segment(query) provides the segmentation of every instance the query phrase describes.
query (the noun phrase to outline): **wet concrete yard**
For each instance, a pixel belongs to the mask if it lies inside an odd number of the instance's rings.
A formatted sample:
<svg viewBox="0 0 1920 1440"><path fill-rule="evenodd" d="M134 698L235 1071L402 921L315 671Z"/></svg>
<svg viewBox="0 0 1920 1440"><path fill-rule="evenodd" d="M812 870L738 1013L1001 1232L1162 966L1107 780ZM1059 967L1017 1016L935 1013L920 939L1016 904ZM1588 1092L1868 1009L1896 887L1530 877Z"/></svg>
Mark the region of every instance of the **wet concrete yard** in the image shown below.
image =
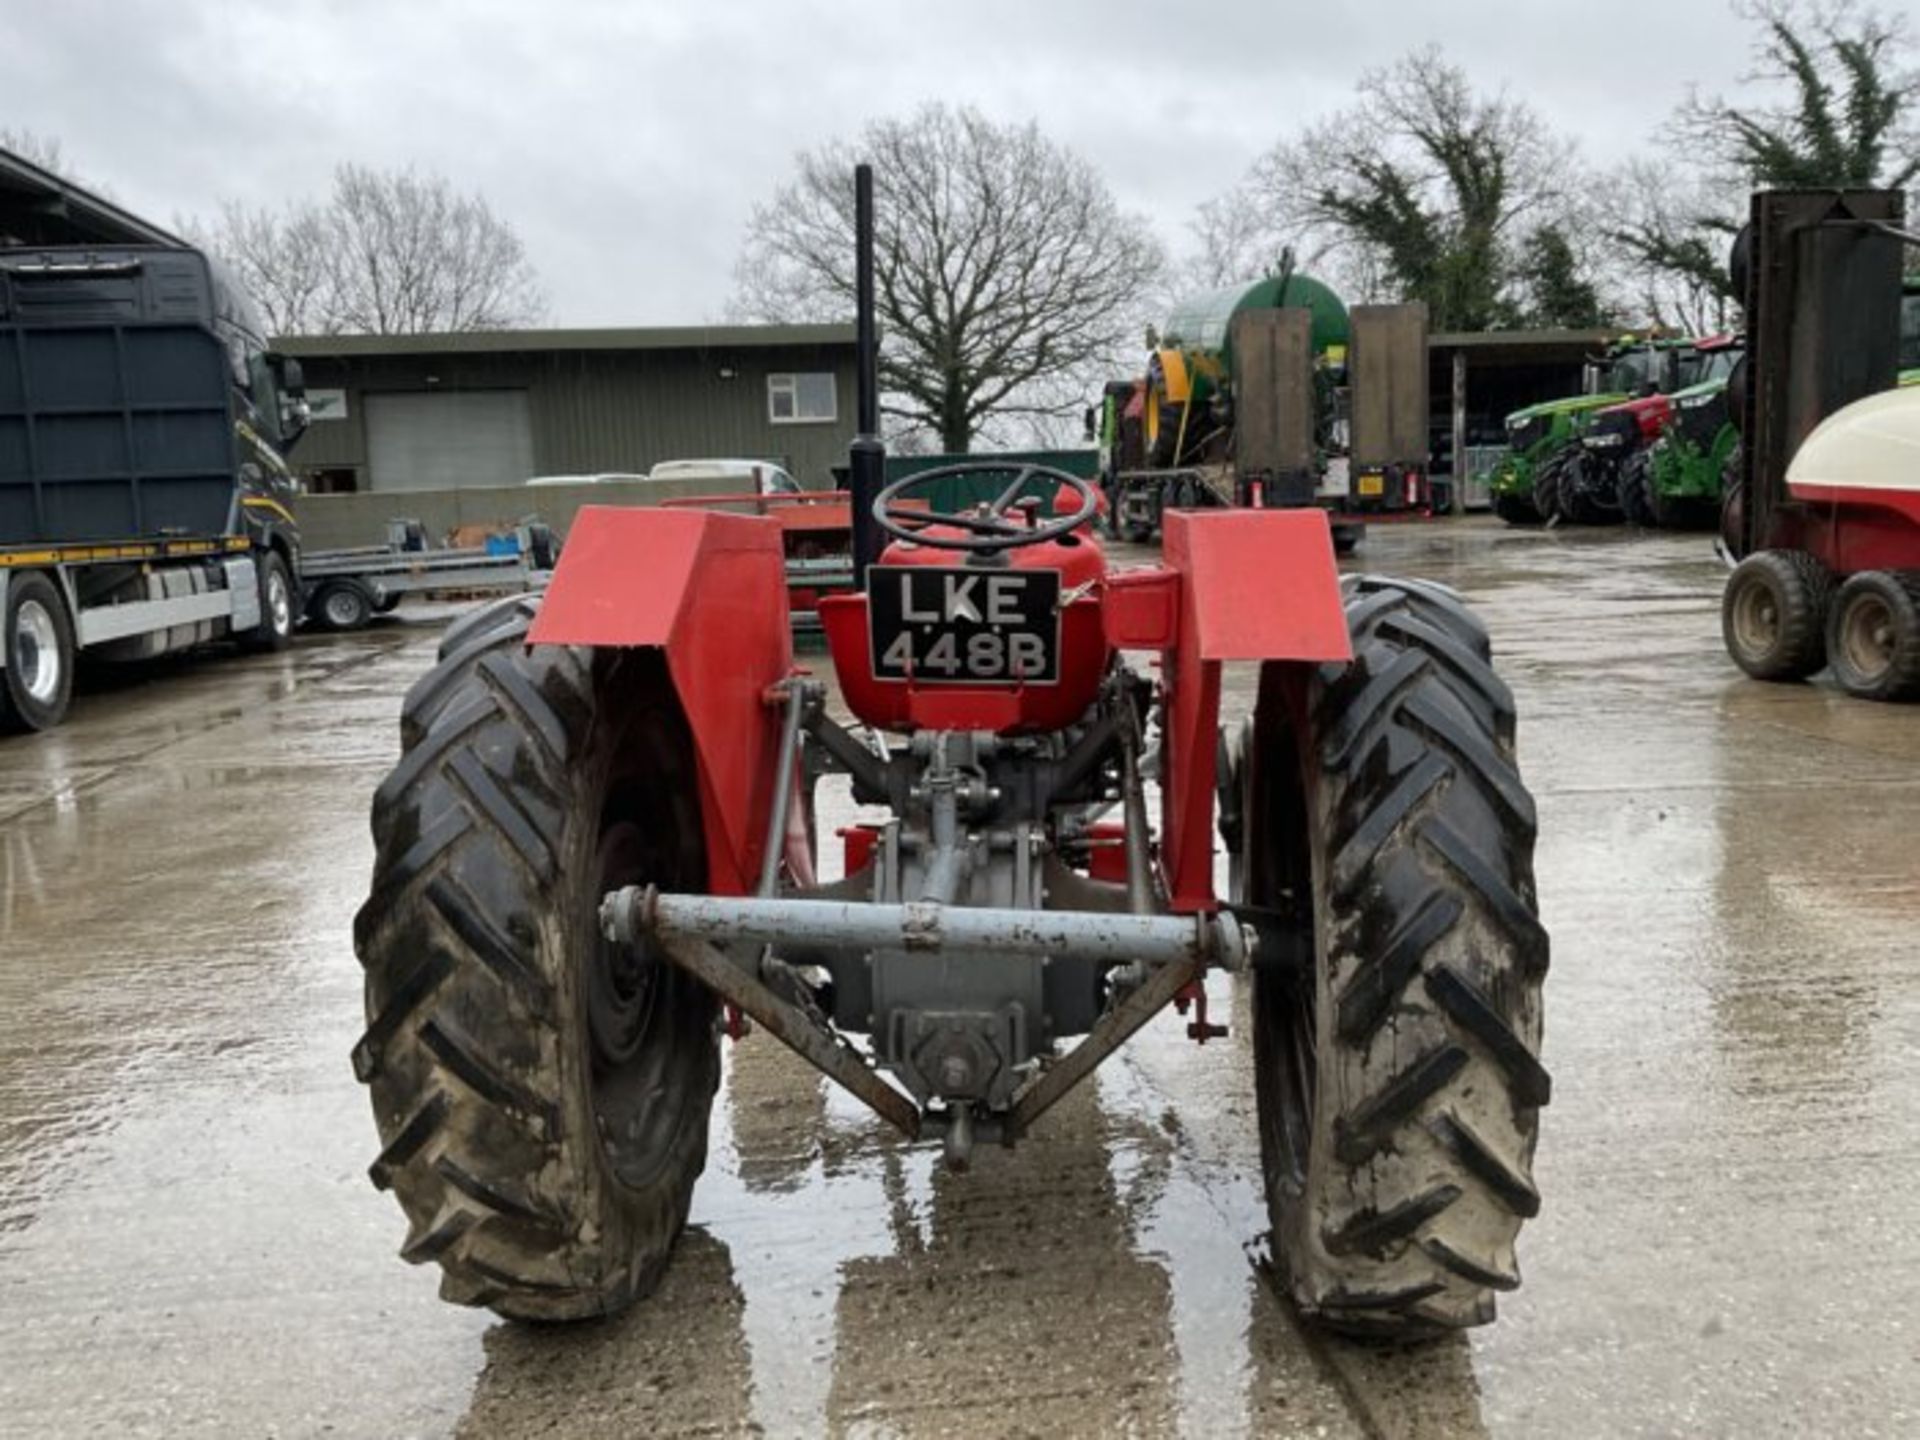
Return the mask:
<svg viewBox="0 0 1920 1440"><path fill-rule="evenodd" d="M1545 1058L1555 1077L1535 1172L1546 1206L1520 1240L1526 1282L1491 1328L1416 1353L1372 1350L1306 1336L1265 1283L1244 997L1215 981L1233 1036L1198 1050L1163 1016L1015 1152L985 1151L965 1177L939 1171L932 1148L906 1148L762 1035L732 1051L692 1228L658 1296L608 1324L536 1331L439 1303L436 1272L399 1262L400 1211L366 1182L374 1125L346 1056L362 1025L349 926L371 863L365 804L396 751L398 700L438 637L431 612L272 657L202 661L88 692L59 732L0 742L0 1434L935 1435L1913 1435L1920 1424L1920 710L1867 706L1822 687L1764 688L1735 673L1718 644L1718 565L1701 537L1521 533L1478 522L1371 536L1366 565L1455 583L1482 610L1519 703L1523 769L1540 802L1539 891L1553 942Z"/></svg>

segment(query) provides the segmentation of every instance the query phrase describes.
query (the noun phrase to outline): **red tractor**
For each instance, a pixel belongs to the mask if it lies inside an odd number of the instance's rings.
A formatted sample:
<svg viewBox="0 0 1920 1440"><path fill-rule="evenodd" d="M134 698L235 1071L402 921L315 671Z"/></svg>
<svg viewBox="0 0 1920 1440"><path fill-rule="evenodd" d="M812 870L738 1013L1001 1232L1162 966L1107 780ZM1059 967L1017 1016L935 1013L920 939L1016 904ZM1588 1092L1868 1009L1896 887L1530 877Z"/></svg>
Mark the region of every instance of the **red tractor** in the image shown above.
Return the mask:
<svg viewBox="0 0 1920 1440"><path fill-rule="evenodd" d="M1727 500L1722 535L1739 562L1727 581L1722 608L1724 640L1735 663L1758 679L1798 682L1825 668L1848 694L1879 700L1920 700L1920 470L1920 391L1895 388L1899 373L1903 246L1920 240L1904 228L1904 196L1897 191L1767 191L1753 197L1752 218L1734 251L1734 283L1744 294L1750 339L1748 359L1729 382L1741 431L1739 472Z"/></svg>
<svg viewBox="0 0 1920 1440"><path fill-rule="evenodd" d="M1514 764L1514 701L1492 668L1486 631L1451 591L1427 582L1337 577L1326 515L1311 509L1168 514L1162 565L1115 572L1093 533L1097 499L1085 480L1011 465L996 500L941 516L915 498L941 471L875 488L870 435L854 443L854 500L879 534L856 545L862 587L819 604L853 729L829 714L824 687L793 668L778 524L769 518L688 511L582 510L547 595L480 611L454 627L402 711L403 758L374 797L375 875L356 927L370 1025L353 1058L371 1093L382 1146L371 1175L407 1212L406 1259L440 1264L444 1298L538 1321L611 1313L647 1293L666 1265L704 1161L722 1037L750 1017L912 1138L938 1139L956 1169L983 1143L1009 1144L1153 1016L1178 1003L1201 1043L1224 1032L1207 1018L1205 976L1222 969L1250 988L1260 1151L1279 1273L1305 1312L1348 1333L1411 1338L1489 1321L1495 1293L1518 1285L1515 1236L1540 1203L1530 1169L1548 1077L1538 1058L1548 946L1532 883L1535 808ZM831 775L889 818L845 830L845 879L817 878L815 785ZM1222 730L1222 668L1230 661L1259 666L1252 717ZM1226 847L1233 884L1215 891L1215 837Z"/></svg>

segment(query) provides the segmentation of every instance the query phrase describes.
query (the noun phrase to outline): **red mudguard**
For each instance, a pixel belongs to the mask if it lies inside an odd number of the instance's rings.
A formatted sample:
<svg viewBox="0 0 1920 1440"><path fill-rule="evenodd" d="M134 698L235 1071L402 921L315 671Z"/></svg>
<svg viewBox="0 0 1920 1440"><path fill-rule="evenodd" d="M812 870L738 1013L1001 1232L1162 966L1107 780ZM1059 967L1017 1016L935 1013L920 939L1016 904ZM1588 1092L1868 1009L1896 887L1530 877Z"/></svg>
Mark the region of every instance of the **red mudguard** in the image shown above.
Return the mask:
<svg viewBox="0 0 1920 1440"><path fill-rule="evenodd" d="M769 690L791 674L792 662L781 525L774 519L698 510L638 509L589 506L577 512L528 643L599 647L660 647L696 749L711 893L749 894L760 867L780 737L779 710L769 702Z"/></svg>
<svg viewBox="0 0 1920 1440"><path fill-rule="evenodd" d="M1106 602L1109 640L1119 647L1161 649L1169 772L1162 777L1161 867L1175 911L1211 910L1216 903L1211 872L1221 665L1226 661L1345 662L1352 656L1327 517L1319 509L1169 511L1163 518L1163 569L1121 574L1110 578Z"/></svg>

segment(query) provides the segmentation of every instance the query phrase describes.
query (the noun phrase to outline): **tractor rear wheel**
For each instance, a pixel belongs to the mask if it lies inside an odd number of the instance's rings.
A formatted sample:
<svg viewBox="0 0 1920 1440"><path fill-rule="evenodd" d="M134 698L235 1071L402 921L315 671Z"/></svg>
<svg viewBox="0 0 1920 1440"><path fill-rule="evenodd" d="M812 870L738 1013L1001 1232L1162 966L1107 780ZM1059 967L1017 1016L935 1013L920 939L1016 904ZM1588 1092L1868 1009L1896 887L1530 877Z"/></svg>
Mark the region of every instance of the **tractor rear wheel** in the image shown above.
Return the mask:
<svg viewBox="0 0 1920 1440"><path fill-rule="evenodd" d="M1735 661L1750 677L1766 681L1797 682L1817 672L1826 663L1824 633L1834 588L1832 576L1816 557L1801 550L1762 550L1747 557L1730 573L1723 596L1722 615L1724 644Z"/></svg>
<svg viewBox="0 0 1920 1440"><path fill-rule="evenodd" d="M1847 693L1862 698L1894 702L1920 698L1920 576L1871 571L1854 574L1841 586L1830 607L1826 636L1826 654L1835 679Z"/></svg>
<svg viewBox="0 0 1920 1440"><path fill-rule="evenodd" d="M1517 526L1530 526L1542 523L1542 517L1536 508L1530 496L1516 492L1496 493L1493 498L1493 508L1496 515L1507 524Z"/></svg>
<svg viewBox="0 0 1920 1440"><path fill-rule="evenodd" d="M1245 913L1259 917L1253 980L1253 1042L1262 1160L1277 1269L1301 1309L1331 1328L1371 1337L1414 1338L1491 1321L1494 1293L1519 1284L1514 1242L1522 1223L1540 1207L1530 1168L1550 1080L1538 1057L1548 942L1537 916L1532 864L1536 812L1514 764L1514 703L1492 668L1487 634L1451 591L1430 583L1358 577L1345 592L1355 659L1308 677L1269 666L1244 754Z"/></svg>
<svg viewBox="0 0 1920 1440"><path fill-rule="evenodd" d="M402 1257L442 1266L442 1297L523 1319L566 1320L613 1312L646 1293L663 1271L706 1157L708 1115L720 1072L713 997L665 961L614 949L601 939L597 910L605 890L634 882L693 892L705 888L704 855L690 735L658 660L525 645L537 601L518 597L471 614L449 632L440 662L411 689L402 714L402 760L375 794L373 892L355 920L356 948L365 967L368 1028L352 1055L357 1076L369 1086L383 1148L370 1169L375 1185L393 1190L411 1224Z"/></svg>

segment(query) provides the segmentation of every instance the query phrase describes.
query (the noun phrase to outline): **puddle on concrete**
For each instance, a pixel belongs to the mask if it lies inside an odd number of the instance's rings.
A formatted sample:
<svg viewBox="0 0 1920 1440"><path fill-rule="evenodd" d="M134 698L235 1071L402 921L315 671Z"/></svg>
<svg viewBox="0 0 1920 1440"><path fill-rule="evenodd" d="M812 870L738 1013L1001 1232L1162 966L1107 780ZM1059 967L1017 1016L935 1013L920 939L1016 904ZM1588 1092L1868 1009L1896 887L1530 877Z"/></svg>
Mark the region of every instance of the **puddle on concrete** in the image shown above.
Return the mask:
<svg viewBox="0 0 1920 1440"><path fill-rule="evenodd" d="M259 662L211 662L96 695L54 735L0 742L0 1354L0 1413L24 1433L677 1434L1545 1435L1920 1432L1920 1365L1899 1318L1920 1312L1920 1223L1911 1178L1920 1125L1920 979L1911 960L1920 903L1920 714L1738 679L1718 651L1712 557L1687 536L1616 544L1489 531L1384 533L1362 560L1461 584L1489 620L1520 703L1522 762L1541 803L1540 895L1554 941L1545 1056L1556 1077L1537 1167L1547 1207L1520 1239L1526 1282L1491 1329L1413 1354L1305 1337L1248 1252L1264 1229L1241 996L1222 978L1213 992L1236 1035L1197 1050L1170 1016L1157 1021L1015 1152L988 1151L970 1176L949 1176L759 1036L732 1055L690 1231L657 1296L610 1323L534 1330L438 1303L433 1273L400 1264L398 1210L365 1182L374 1130L345 1058L361 1024L348 927L367 875L366 799L395 751L398 698L432 653L433 632L405 625Z"/></svg>

